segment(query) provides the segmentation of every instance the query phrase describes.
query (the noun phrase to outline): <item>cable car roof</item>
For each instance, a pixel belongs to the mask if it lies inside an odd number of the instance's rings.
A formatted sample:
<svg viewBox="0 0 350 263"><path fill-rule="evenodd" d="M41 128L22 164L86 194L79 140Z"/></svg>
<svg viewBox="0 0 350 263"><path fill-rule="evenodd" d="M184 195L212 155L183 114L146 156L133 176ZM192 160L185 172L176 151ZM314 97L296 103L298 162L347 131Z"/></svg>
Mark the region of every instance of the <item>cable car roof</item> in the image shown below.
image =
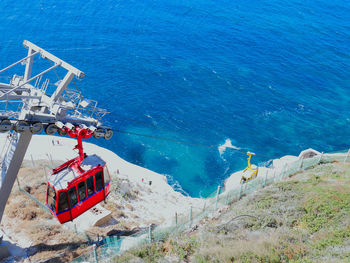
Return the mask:
<svg viewBox="0 0 350 263"><path fill-rule="evenodd" d="M64 189L68 187L68 183L72 181L82 175L79 171L77 171L74 167L68 166L68 167L57 173L53 175L52 175L48 178L48 182L57 190L59 190ZM105 165L105 161L103 161L100 157L95 154L94 155L90 155L84 158L82 162L80 167L85 171L88 171L98 166L99 165L103 167Z"/></svg>
<svg viewBox="0 0 350 263"><path fill-rule="evenodd" d="M90 170L99 165L103 167L105 165L105 161L102 160L98 155L94 154L92 155L90 155L85 158L84 159L81 163L81 168L86 171Z"/></svg>

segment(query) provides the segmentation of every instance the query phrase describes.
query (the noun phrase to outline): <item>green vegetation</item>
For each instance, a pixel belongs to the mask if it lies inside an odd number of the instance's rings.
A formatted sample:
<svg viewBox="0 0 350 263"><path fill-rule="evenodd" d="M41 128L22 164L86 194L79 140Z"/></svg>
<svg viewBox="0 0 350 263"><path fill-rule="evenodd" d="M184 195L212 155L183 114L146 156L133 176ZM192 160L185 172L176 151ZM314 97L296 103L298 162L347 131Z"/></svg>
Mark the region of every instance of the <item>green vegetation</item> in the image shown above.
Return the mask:
<svg viewBox="0 0 350 263"><path fill-rule="evenodd" d="M164 258L167 254L172 255L176 255L176 261L188 261L190 257L196 250L199 246L199 244L193 236L191 238L184 240L179 241L174 239L170 240L160 243L154 243L149 245L145 245L138 248L132 249L122 255L122 256L115 259L115 262L131 262L136 259L143 260L140 262L147 262L152 263Z"/></svg>
<svg viewBox="0 0 350 263"><path fill-rule="evenodd" d="M350 164L332 163L321 165L297 174L282 182L274 184L233 203L216 218L207 218L204 223L194 230L168 237L165 241L133 249L118 257L114 258L114 262L196 262L200 263L213 262L290 262L294 263L323 262L350 262Z"/></svg>

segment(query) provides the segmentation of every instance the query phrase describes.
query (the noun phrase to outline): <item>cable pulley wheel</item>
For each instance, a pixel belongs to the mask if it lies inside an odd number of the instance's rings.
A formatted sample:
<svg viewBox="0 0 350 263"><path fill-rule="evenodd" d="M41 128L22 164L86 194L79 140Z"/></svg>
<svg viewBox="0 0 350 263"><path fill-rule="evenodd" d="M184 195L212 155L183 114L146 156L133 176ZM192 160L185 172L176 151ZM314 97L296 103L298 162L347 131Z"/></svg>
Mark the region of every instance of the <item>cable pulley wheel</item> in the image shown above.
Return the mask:
<svg viewBox="0 0 350 263"><path fill-rule="evenodd" d="M58 129L58 134L61 136L65 137L67 134L66 130L62 129Z"/></svg>
<svg viewBox="0 0 350 263"><path fill-rule="evenodd" d="M93 136L98 139L102 137L103 135L104 137L104 130L101 128L97 128L95 131Z"/></svg>
<svg viewBox="0 0 350 263"><path fill-rule="evenodd" d="M109 129L106 129L104 136L105 139L108 140L112 138L113 134L113 130Z"/></svg>
<svg viewBox="0 0 350 263"><path fill-rule="evenodd" d="M56 125L53 123L52 123L48 125L45 129L46 134L48 135L52 135L56 133L58 129Z"/></svg>
<svg viewBox="0 0 350 263"><path fill-rule="evenodd" d="M30 128L31 133L35 134L39 134L43 129L43 124L39 122L36 122L32 124Z"/></svg>
<svg viewBox="0 0 350 263"><path fill-rule="evenodd" d="M14 129L16 132L21 133L27 130L29 127L30 126L29 123L23 120L20 120L15 124Z"/></svg>
<svg viewBox="0 0 350 263"><path fill-rule="evenodd" d="M7 132L11 130L12 126L12 124L10 120L4 119L6 120L2 120L0 124L0 132Z"/></svg>

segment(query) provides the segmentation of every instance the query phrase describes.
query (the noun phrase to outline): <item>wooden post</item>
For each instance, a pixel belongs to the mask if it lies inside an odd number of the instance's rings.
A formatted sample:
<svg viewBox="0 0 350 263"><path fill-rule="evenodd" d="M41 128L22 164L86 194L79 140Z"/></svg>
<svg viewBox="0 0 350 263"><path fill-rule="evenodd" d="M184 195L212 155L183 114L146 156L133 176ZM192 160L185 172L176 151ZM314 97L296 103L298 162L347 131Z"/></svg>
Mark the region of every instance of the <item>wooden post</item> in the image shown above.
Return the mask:
<svg viewBox="0 0 350 263"><path fill-rule="evenodd" d="M53 160L51 154L47 153L48 159L51 163L51 166L53 166Z"/></svg>
<svg viewBox="0 0 350 263"><path fill-rule="evenodd" d="M190 212L189 216L190 222L190 227L192 227L192 206L190 206Z"/></svg>
<svg viewBox="0 0 350 263"><path fill-rule="evenodd" d="M46 166L43 167L43 168L46 181L47 183L48 179L47 181L47 175Z"/></svg>
<svg viewBox="0 0 350 263"><path fill-rule="evenodd" d="M266 171L264 181L263 187L265 187L267 182L268 170L268 168L266 168Z"/></svg>
<svg viewBox="0 0 350 263"><path fill-rule="evenodd" d="M30 155L31 157L32 167L35 167L35 165L32 154Z"/></svg>
<svg viewBox="0 0 350 263"><path fill-rule="evenodd" d="M242 193L243 183L240 183L240 188L239 197L239 201L241 199L242 195Z"/></svg>
<svg viewBox="0 0 350 263"><path fill-rule="evenodd" d="M344 163L346 163L348 158L350 154L350 148L347 153L345 160L344 158Z"/></svg>
<svg viewBox="0 0 350 263"><path fill-rule="evenodd" d="M319 164L322 160L324 153L325 152L322 152L319 160L318 163Z"/></svg>
<svg viewBox="0 0 350 263"><path fill-rule="evenodd" d="M301 162L299 167L299 171L302 170L303 165L303 161L304 157L302 157Z"/></svg>
<svg viewBox="0 0 350 263"><path fill-rule="evenodd" d="M93 244L93 248L94 252L95 262L98 263L98 259L97 252L96 244Z"/></svg>
<svg viewBox="0 0 350 263"><path fill-rule="evenodd" d="M217 191L216 198L215 211L217 210L218 202L219 198L220 186L218 186Z"/></svg>
<svg viewBox="0 0 350 263"><path fill-rule="evenodd" d="M17 176L16 179L18 186L19 190L21 188L20 185L18 178Z"/></svg>
<svg viewBox="0 0 350 263"><path fill-rule="evenodd" d="M175 213L175 223L176 227L178 223L178 215L176 211Z"/></svg>
<svg viewBox="0 0 350 263"><path fill-rule="evenodd" d="M149 227L148 235L149 241L149 243L152 243L152 224L150 224Z"/></svg>

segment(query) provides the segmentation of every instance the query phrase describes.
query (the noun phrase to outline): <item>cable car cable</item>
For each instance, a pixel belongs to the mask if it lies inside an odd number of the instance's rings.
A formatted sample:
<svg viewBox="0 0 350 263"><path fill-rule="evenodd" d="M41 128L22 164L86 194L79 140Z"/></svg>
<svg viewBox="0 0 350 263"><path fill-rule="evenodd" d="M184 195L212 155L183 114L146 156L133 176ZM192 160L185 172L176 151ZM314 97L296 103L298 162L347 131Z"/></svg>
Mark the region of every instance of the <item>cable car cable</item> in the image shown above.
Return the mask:
<svg viewBox="0 0 350 263"><path fill-rule="evenodd" d="M197 143L193 143L181 140L180 140L169 138L162 137L151 135L142 134L134 132L126 131L117 129L114 131L130 135L133 135L143 137L150 138L158 140L167 141L181 144L195 146L207 148L217 149L218 147L217 145L213 145ZM233 151L246 155L247 153L248 152L244 151L230 147L226 147L226 148L230 148ZM266 157L268 157L260 154L257 154L259 156Z"/></svg>
<svg viewBox="0 0 350 263"><path fill-rule="evenodd" d="M149 126L151 128L155 128L157 129L166 131L166 129L161 128L154 125L154 123L152 126L152 124L141 121L136 120L132 118L126 117L118 113L113 113L108 115L115 115L119 117L117 118L125 119L123 120L129 121L140 124L147 126Z"/></svg>
<svg viewBox="0 0 350 263"><path fill-rule="evenodd" d="M170 138L158 137L158 136L142 134L138 133L120 130L115 130L121 133L138 136L143 137L151 138L153 139L167 141L181 144L194 146L208 148L216 149L219 147L216 145L210 145L197 143L193 143L181 140L174 139ZM146 125L150 127L150 124L141 121L137 121L133 119L123 116L114 113L114 115L118 115L126 120L141 124ZM232 147L226 147L224 148L229 148L233 151L246 155L246 152ZM77 91L81 94L79 89L74 80L73 78L73 82ZM58 79L61 80L55 68L54 71ZM267 158L271 158L260 154L256 154L257 156L261 156ZM151 128L155 128L161 130L166 130L161 128L152 126L154 127Z"/></svg>
<svg viewBox="0 0 350 263"><path fill-rule="evenodd" d="M172 139L170 138L158 137L158 136L142 134L123 130L117 130L119 129L115 130L125 134L134 135L138 136L151 138L156 139L178 143L189 145L202 147L209 148L218 148L218 146L216 145L210 145L197 143L193 143L181 140ZM169 130L155 126L145 122L139 121L126 117L122 116L123 115L113 113L112 115L116 115L119 116L127 121L136 122L134 123L142 124L154 129L154 128L158 130L169 131ZM236 149L232 147L227 147L225 148L230 148L234 151L239 152L246 155L246 151L242 151L238 149ZM258 156L262 156L264 155L258 154ZM269 158L271 157L265 156L263 156Z"/></svg>

